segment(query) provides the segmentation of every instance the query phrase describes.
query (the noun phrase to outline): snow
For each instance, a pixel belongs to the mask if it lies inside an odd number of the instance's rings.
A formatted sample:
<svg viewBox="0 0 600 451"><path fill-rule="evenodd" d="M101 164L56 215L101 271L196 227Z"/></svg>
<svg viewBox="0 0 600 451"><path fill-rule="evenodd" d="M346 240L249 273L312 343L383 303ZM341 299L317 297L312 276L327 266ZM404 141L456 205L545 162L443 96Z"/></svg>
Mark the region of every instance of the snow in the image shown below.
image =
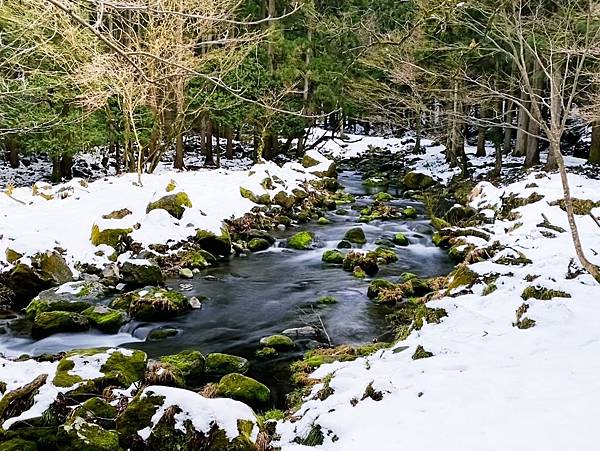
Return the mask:
<svg viewBox="0 0 600 451"><path fill-rule="evenodd" d="M84 380L90 380L102 377L105 375L101 370L102 366L106 363L112 354L116 352L128 357L134 354L132 350L120 348L111 348L104 351L91 355L75 355L68 358L74 363L74 367L68 371L68 375L77 376Z"/></svg>
<svg viewBox="0 0 600 451"><path fill-rule="evenodd" d="M544 196L542 200L517 209L521 216L513 221L497 219L484 227L492 234L489 241L468 238L476 246L488 246L497 241L507 247L505 255L518 256L520 251L533 263L521 266L506 266L488 260L470 266L478 275L498 274L497 289L487 296L483 295L484 284L479 284L463 294L431 301L427 306L444 308L449 315L439 324L428 324L388 350L351 362L338 362L320 367L311 377L319 379L331 374L332 395L321 401L314 396L323 385L319 383L294 415L294 420L279 422L277 429L283 451L316 450L352 450L442 449L446 451L596 449L596 420L600 414L600 303L600 286L585 272L567 278L570 262L577 262L565 212L548 204L563 197L559 175L533 172L501 189L482 181L475 190L471 205L484 210L491 221L503 199L512 193L524 199L534 192ZM578 216L577 220L585 252L593 264L600 265L600 232L590 216ZM569 174L573 197L600 201L599 181L581 175ZM527 286L539 286L567 292L571 297L524 301L520 295ZM439 167L439 178L449 179L453 171L444 171L443 157L428 151L419 167ZM325 437L324 445L311 447L296 444L295 439L304 437L318 424ZM523 330L513 326L517 310L524 302L530 306L525 316L536 321L535 327ZM543 220L543 213L552 224L568 230L553 238L543 237L538 226ZM382 400L361 399L369 383L384 396ZM412 356L418 344L433 353L431 358L413 360ZM482 167L485 159L472 159L475 167Z"/></svg>
<svg viewBox="0 0 600 451"><path fill-rule="evenodd" d="M90 241L92 227L95 223L101 228L134 228L131 237L146 247L152 244L163 244L183 241L194 235L198 228L220 234L224 219L243 216L256 205L240 195L240 186L259 194L267 191L260 185L266 177L273 177L273 189L268 191L272 196L281 191L288 193L297 188L303 188L306 182L315 179L314 168L305 169L297 163L286 163L282 168L270 161L252 166L249 170L234 170L218 169L189 172L166 171L161 173L142 175L143 186L137 185L137 174L107 177L88 184L79 178L53 186L45 184L44 193L53 196L50 200L39 195L40 189L34 190L28 187L15 188L11 197L0 194L0 271L9 268L5 258L5 249L10 248L24 254L25 259L39 252L59 247L66 250L66 259L72 268L78 261L100 266L108 261L108 252L101 256L95 255L98 250L106 250L106 246L95 248ZM165 210L156 210L146 213L148 203L163 196L180 192L187 193L194 207L186 209L181 220L174 219ZM121 219L107 220L101 217L121 208L127 208L133 213ZM171 180L176 181L176 189L171 193L165 191ZM329 161L321 156L319 160L323 166Z"/></svg>
<svg viewBox="0 0 600 451"><path fill-rule="evenodd" d="M141 396L146 397L150 395L161 396L165 398L163 403L152 417L150 426L138 431L138 435L145 440L149 437L153 429L162 417L167 409L173 406L179 407L181 411L175 415L175 429L186 432L185 422L189 420L197 431L207 433L214 424L224 431L229 441L238 437L238 420L246 420L256 423L256 418L251 408L240 402L223 398L210 399L184 389L161 386L149 386L142 392ZM255 440L258 434L258 427L254 425L252 439Z"/></svg>

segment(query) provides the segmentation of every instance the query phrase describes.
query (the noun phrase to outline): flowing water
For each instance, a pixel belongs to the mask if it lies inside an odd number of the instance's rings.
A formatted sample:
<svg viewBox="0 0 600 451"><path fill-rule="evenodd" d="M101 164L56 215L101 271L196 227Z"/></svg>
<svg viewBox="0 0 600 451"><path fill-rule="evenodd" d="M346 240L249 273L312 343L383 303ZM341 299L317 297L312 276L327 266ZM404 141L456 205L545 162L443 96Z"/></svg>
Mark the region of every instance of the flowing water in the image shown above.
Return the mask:
<svg viewBox="0 0 600 451"><path fill-rule="evenodd" d="M348 215L331 213L327 216L333 223L326 225L308 224L279 233L276 245L269 250L241 258L234 258L203 271L193 280L170 280L167 285L177 290L187 283L186 295L207 297L202 308L165 323L129 323L118 335L105 335L97 333L58 334L36 342L8 335L0 336L0 353L50 353L84 347L121 345L145 350L151 357L178 352L184 349L198 349L205 353L222 352L243 356L252 360L251 374L272 386L277 384L277 373L267 369L274 364L257 361L254 356L260 337L281 333L284 329L322 323L333 344L358 344L388 338L385 317L390 308L376 305L366 297L368 280L361 280L337 266L323 264L320 259L325 248L334 248L350 227L363 226L368 242L362 249L374 249L377 238L391 237L397 232L403 232L412 243L406 247L396 247L398 262L380 268L379 276L395 281L402 272L409 271L425 278L448 273L453 265L446 254L431 244L432 229L425 217L422 205L409 200L394 200L392 204L401 207L412 205L420 212L416 220L375 221L368 224L358 224L358 212L347 207ZM371 202L369 195L378 190L367 191L361 183L360 173L343 172L338 179L350 194L357 195L357 205L364 205ZM300 230L310 230L318 237L320 247L307 251L290 250L284 247L285 239ZM177 336L163 341L144 341L151 329L168 325L181 331ZM338 302L331 305L317 305L316 300L325 295L335 296ZM300 340L298 353L316 344L313 340Z"/></svg>

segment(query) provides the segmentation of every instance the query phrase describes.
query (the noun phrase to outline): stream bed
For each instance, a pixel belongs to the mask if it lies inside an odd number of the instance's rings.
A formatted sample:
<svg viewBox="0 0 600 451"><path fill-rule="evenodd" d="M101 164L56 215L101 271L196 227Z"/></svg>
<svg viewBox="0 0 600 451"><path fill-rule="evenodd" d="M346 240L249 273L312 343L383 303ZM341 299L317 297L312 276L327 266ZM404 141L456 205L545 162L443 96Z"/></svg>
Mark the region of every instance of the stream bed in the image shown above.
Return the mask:
<svg viewBox="0 0 600 451"><path fill-rule="evenodd" d="M252 362L250 375L275 388L275 396L286 389L276 387L283 382L274 369L277 361L256 360L255 354L260 338L294 328L322 322L332 344L355 344L392 339L385 318L391 307L376 305L366 297L369 279L358 279L338 266L321 263L322 252L327 248L335 248L350 227L362 226L368 242L362 249L374 249L378 238L390 238L397 232L403 232L412 244L405 247L396 247L398 262L380 267L378 276L396 281L401 273L408 271L424 278L446 274L454 267L446 253L431 244L432 229L424 214L423 206L415 201L396 199L390 204L401 207L414 206L420 215L413 220L375 221L368 224L358 223L359 213L348 205L342 205L348 214L328 213L329 224L310 223L275 234L278 243L268 250L245 257L235 257L203 271L191 280L170 279L166 285L176 290L184 289L187 296L207 297L201 308L166 323L128 323L117 335L106 335L94 332L59 334L38 341L0 334L0 352L8 355L53 353L78 348L120 345L144 350L151 357L175 353L185 349L198 349L204 353L221 352L244 356ZM345 170L338 179L348 193L356 195L358 207L371 203L371 195L378 189L367 189L362 185L360 173ZM318 239L319 247L305 252L285 248L285 239L300 230L311 230ZM163 341L145 341L150 331L162 325L178 329L179 335ZM283 355L281 359L287 360L318 344L313 339L299 340L296 353ZM321 296L334 296L338 302L330 305L317 305Z"/></svg>

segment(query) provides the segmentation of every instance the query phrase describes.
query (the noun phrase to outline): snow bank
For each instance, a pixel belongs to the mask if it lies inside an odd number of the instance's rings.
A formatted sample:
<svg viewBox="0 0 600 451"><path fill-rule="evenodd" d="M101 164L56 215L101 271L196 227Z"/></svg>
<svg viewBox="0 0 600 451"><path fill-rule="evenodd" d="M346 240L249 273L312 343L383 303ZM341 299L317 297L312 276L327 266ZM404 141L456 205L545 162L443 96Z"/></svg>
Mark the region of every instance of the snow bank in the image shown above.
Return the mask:
<svg viewBox="0 0 600 451"><path fill-rule="evenodd" d="M498 220L484 227L493 234L486 246L495 241L523 254L533 262L523 266L509 266L487 261L471 265L471 269L480 274L499 274L494 293L483 296L484 284L474 286L471 293L430 302L428 306L445 308L449 315L439 324L427 325L390 349L356 361L323 366L311 376L318 379L333 373L330 386L335 392L323 401L309 397L296 413L297 421L282 422L277 426L283 451L318 449L351 451L368 449L379 450L416 449L454 451L596 449L596 420L600 414L600 286L586 273L567 275L571 262L576 260L565 211L548 203L562 198L562 188L558 174L535 173L500 190L487 183L481 184L472 205L478 208L494 208L511 192L524 199L536 191L544 199L515 210L522 216L512 221ZM565 291L572 297L547 300L529 299L526 316L537 323L527 330L514 327L516 311L524 302L521 293L530 285ZM598 227L590 216L577 216L586 255L599 266L600 235ZM569 175L574 197L600 201L600 182L578 175ZM320 426L325 438L322 446L308 447L293 442L299 437L304 438L316 426ZM551 238L541 233L542 213L552 224L567 230ZM412 356L418 344L433 353L431 358L413 360ZM369 384L384 397L379 402L363 395Z"/></svg>
<svg viewBox="0 0 600 451"><path fill-rule="evenodd" d="M67 260L71 266L77 261L100 264L106 261L106 257L94 255L100 248L94 247L90 241L92 226L97 223L101 228L133 228L132 238L145 246L184 240L195 234L197 228L219 233L224 219L241 216L251 210L256 204L240 195L240 186L258 193L267 192L273 195L280 191L290 193L296 188L301 188L305 182L317 178L312 173L312 168L306 169L296 163L288 163L282 167L270 162L256 165L247 170L203 170L195 172L177 172L173 171L143 176L143 186L137 185L137 175L131 174L110 177L87 184L79 178L60 185L36 184L34 189L28 187L16 188L10 197L4 194L0 194L0 271L7 266L5 252L7 247L27 256L57 247L67 250ZM163 210L156 210L146 213L147 204L169 193L166 188L172 180L176 184L172 193L186 192L194 207L186 209L180 221L176 219ZM121 219L102 219L102 216L126 207L133 213ZM273 189L266 191L260 184L269 176L273 181Z"/></svg>

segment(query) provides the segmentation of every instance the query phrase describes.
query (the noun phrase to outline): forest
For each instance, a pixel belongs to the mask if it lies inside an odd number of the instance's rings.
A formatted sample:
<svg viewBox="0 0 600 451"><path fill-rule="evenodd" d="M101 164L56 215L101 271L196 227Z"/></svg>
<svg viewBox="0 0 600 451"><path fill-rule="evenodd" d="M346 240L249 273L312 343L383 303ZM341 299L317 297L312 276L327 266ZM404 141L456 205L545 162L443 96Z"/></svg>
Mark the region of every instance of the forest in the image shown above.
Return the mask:
<svg viewBox="0 0 600 451"><path fill-rule="evenodd" d="M0 0L0 450L156 450L261 451L441 449L448 450L595 449L594 423L600 393L597 328L600 269L600 1L583 0Z"/></svg>

